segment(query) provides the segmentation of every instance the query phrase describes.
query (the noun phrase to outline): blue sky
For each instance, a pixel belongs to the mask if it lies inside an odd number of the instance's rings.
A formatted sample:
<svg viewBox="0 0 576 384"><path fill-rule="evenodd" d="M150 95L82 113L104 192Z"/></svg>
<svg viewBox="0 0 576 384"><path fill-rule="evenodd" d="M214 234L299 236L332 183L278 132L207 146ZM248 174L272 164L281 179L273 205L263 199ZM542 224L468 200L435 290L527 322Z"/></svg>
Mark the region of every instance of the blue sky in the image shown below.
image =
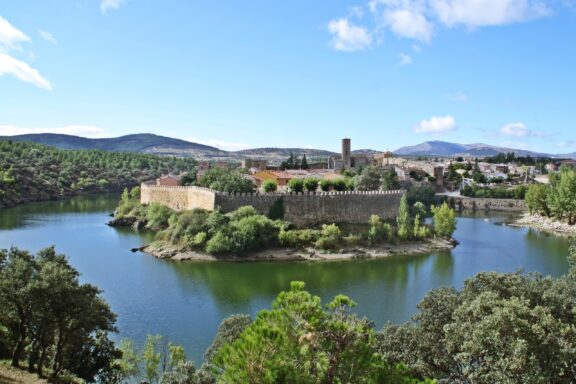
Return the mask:
<svg viewBox="0 0 576 384"><path fill-rule="evenodd" d="M36 132L59 132L94 137L109 137L145 131L233 149L273 146L308 147L337 150L342 136L351 137L353 148L392 149L429 140L443 140L464 143L480 142L553 153L576 152L576 3L568 0L377 0L286 1L106 0L0 0L0 135Z"/></svg>

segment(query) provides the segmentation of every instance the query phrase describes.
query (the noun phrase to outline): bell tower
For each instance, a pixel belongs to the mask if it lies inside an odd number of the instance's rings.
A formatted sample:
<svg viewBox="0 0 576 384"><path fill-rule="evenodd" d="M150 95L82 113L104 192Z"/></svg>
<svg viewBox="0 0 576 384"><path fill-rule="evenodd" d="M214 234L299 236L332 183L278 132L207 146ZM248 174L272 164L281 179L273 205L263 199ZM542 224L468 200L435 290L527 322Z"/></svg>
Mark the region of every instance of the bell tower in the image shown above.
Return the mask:
<svg viewBox="0 0 576 384"><path fill-rule="evenodd" d="M351 139L349 138L346 138L342 139L342 156L343 166L346 168L351 168Z"/></svg>

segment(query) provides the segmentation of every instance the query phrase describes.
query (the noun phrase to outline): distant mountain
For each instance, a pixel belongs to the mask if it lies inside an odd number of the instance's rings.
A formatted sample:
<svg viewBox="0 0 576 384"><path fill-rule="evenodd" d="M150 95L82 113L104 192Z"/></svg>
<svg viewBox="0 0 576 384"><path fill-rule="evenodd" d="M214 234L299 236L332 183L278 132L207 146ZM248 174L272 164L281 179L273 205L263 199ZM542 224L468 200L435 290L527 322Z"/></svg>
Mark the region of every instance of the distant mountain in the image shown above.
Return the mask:
<svg viewBox="0 0 576 384"><path fill-rule="evenodd" d="M469 144L460 144L441 141L429 141L413 146L406 146L394 151L394 154L401 156L471 156L476 157L493 156L502 153L514 152L518 156L547 157L552 156L549 154L517 149L495 146L481 143Z"/></svg>
<svg viewBox="0 0 576 384"><path fill-rule="evenodd" d="M337 153L325 150L312 149L306 148L258 148L252 149L231 152L241 158L265 159L272 163L279 163L285 160L292 154L300 158L305 154L307 158L308 162L313 161L325 160L332 156L338 156Z"/></svg>
<svg viewBox="0 0 576 384"><path fill-rule="evenodd" d="M51 134L29 134L13 136L0 136L0 139L16 141L29 141L64 149L97 149L111 151L117 151L134 152L194 158L198 160L211 160L238 161L244 158L266 159L272 164L278 164L288 158L291 152L296 156L301 157L306 154L308 161L322 161L332 156L340 156L339 153L325 150L304 148L259 148L230 152L209 146L168 137L151 134L135 134L112 138L93 139L69 135ZM520 156L571 158L576 159L576 152L562 155L554 155L510 148L495 146L481 143L469 144L460 144L441 141L429 141L417 145L400 148L393 153L399 156L469 156L476 157L493 156L501 153L514 152ZM373 155L381 152L371 149L360 149L352 151L352 155Z"/></svg>
<svg viewBox="0 0 576 384"><path fill-rule="evenodd" d="M160 155L170 155L184 157L192 157L198 159L205 159L234 158L234 155L214 147L162 136L151 134L136 134L123 136L115 138L108 138L94 139L62 134L30 134L0 137L2 139L16 141L28 141L56 147L62 149L96 149L110 151L133 152L146 153Z"/></svg>

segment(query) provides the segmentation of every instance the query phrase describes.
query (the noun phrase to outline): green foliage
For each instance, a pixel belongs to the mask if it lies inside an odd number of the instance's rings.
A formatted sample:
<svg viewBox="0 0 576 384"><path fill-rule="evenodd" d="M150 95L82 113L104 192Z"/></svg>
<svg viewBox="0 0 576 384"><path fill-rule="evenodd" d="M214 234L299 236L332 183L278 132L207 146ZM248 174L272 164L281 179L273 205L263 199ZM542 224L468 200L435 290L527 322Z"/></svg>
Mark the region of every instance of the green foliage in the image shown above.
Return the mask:
<svg viewBox="0 0 576 384"><path fill-rule="evenodd" d="M419 201L417 201L417 202L413 204L413 215L415 216L419 215L421 218L425 218L427 214L427 210L425 204Z"/></svg>
<svg viewBox="0 0 576 384"><path fill-rule="evenodd" d="M461 195L469 197L484 198L513 199L524 199L527 189L524 185L522 185L512 188L499 187L495 188L489 187L481 187L476 184L468 185L463 187L460 193Z"/></svg>
<svg viewBox="0 0 576 384"><path fill-rule="evenodd" d="M215 167L208 170L200 179L198 184L203 187L210 188L219 191L231 193L254 193L255 187L252 181L246 177L246 175L238 170L234 170Z"/></svg>
<svg viewBox="0 0 576 384"><path fill-rule="evenodd" d="M265 180L262 185L263 191L267 193L271 193L276 191L278 186L276 181L274 180Z"/></svg>
<svg viewBox="0 0 576 384"><path fill-rule="evenodd" d="M456 228L456 215L454 210L450 208L446 202L438 207L432 206L434 231L440 236L449 237L452 235Z"/></svg>
<svg viewBox="0 0 576 384"><path fill-rule="evenodd" d="M319 237L314 244L316 248L323 249L336 249L340 243L342 239L342 233L339 227L335 224L323 224L321 232Z"/></svg>
<svg viewBox="0 0 576 384"><path fill-rule="evenodd" d="M382 190L396 190L400 189L400 185L397 174L394 170L388 170L383 173L382 178L382 182L381 184Z"/></svg>
<svg viewBox="0 0 576 384"><path fill-rule="evenodd" d="M340 179L340 178L332 181L332 186L335 191L339 191L352 190L354 189L354 182L352 178L348 179Z"/></svg>
<svg viewBox="0 0 576 384"><path fill-rule="evenodd" d="M53 248L47 248L34 255L16 248L0 251L0 328L7 330L11 362L16 367L25 358L29 369L42 374L44 369L49 367L54 377L58 376L67 371L85 380L91 381L108 376L113 361L118 358L120 353L108 339L107 332L115 331L115 316L100 295L100 290L90 284L80 284L78 272L70 266L65 256L57 254Z"/></svg>
<svg viewBox="0 0 576 384"><path fill-rule="evenodd" d="M543 184L534 184L529 186L525 196L525 200L530 212L548 216L550 213L547 203L547 199L548 187Z"/></svg>
<svg viewBox="0 0 576 384"><path fill-rule="evenodd" d="M368 191L379 190L382 184L381 180L382 176L381 171L377 167L369 166L364 168L360 174L354 177L354 189L361 191Z"/></svg>
<svg viewBox="0 0 576 384"><path fill-rule="evenodd" d="M566 168L562 168L559 174L550 174L550 187L548 190L547 198L546 202L551 214L555 217L560 220L566 219L570 225L576 224L576 172L574 169Z"/></svg>
<svg viewBox="0 0 576 384"><path fill-rule="evenodd" d="M303 180L299 178L293 178L288 182L288 186L291 192L302 193L304 190L304 180Z"/></svg>
<svg viewBox="0 0 576 384"><path fill-rule="evenodd" d="M218 383L400 383L416 382L397 369L388 365L379 353L375 352L375 334L372 323L365 318L361 319L349 311L356 304L345 296L339 295L323 309L320 298L305 291L303 282L292 282L290 290L279 294L273 303L271 309L260 311L254 322L247 326L236 340L221 347L213 360Z"/></svg>
<svg viewBox="0 0 576 384"><path fill-rule="evenodd" d="M142 359L144 363L144 367L145 377L150 384L156 382L159 377L159 370L161 359L161 354L158 350L162 337L159 335L148 335L146 341L142 355Z"/></svg>
<svg viewBox="0 0 576 384"><path fill-rule="evenodd" d="M410 211L406 193L401 198L399 210L397 218L398 232L398 236L400 240L410 240L413 236L413 230L412 219L410 215Z"/></svg>
<svg viewBox="0 0 576 384"><path fill-rule="evenodd" d="M204 358L207 363L211 364L216 355L224 345L232 343L238 339L243 331L252 323L251 317L247 315L232 315L223 320L219 326L216 336L214 338L212 343L205 353Z"/></svg>
<svg viewBox="0 0 576 384"><path fill-rule="evenodd" d="M174 213L174 211L168 207L164 205L156 203L151 203L147 210L146 219L147 223L146 228L156 231L167 228L169 219Z"/></svg>
<svg viewBox="0 0 576 384"><path fill-rule="evenodd" d="M371 246L381 243L385 241L391 241L393 236L393 231L391 225L388 223L384 223L379 216L375 215L371 215L369 222L368 239L368 244Z"/></svg>
<svg viewBox="0 0 576 384"><path fill-rule="evenodd" d="M284 205L284 201L282 197L278 197L280 198L276 199L270 208L267 216L272 220L281 220L284 218L285 212Z"/></svg>
<svg viewBox="0 0 576 384"><path fill-rule="evenodd" d="M421 222L421 218L420 214L416 214L414 221L413 234L414 238L419 239L424 239L428 237L430 237L431 233L429 228Z"/></svg>
<svg viewBox="0 0 576 384"><path fill-rule="evenodd" d="M300 167L301 169L306 170L310 168L307 159L306 154L304 154L301 162Z"/></svg>
<svg viewBox="0 0 576 384"><path fill-rule="evenodd" d="M190 159L125 152L112 152L96 150L62 150L38 144L8 141L0 138L0 207L12 206L21 202L62 198L81 194L119 191L126 187L137 185L144 181L150 180L170 172L176 173L194 171L197 161Z"/></svg>
<svg viewBox="0 0 576 384"><path fill-rule="evenodd" d="M115 213L115 217L135 216L134 210L139 206L140 202L140 187L138 186L131 189L125 188L121 196L121 199L118 207Z"/></svg>
<svg viewBox="0 0 576 384"><path fill-rule="evenodd" d="M327 192L333 187L333 182L329 179L322 179L320 182L320 187L322 191Z"/></svg>
<svg viewBox="0 0 576 384"><path fill-rule="evenodd" d="M427 184L418 187L410 188L407 193L408 197L408 201L409 205L413 205L417 202L421 202L427 207L431 206L434 202L435 196L435 192L433 188Z"/></svg>
<svg viewBox="0 0 576 384"><path fill-rule="evenodd" d="M178 183L182 186L192 186L196 184L197 174L197 172L198 171L194 170L186 173L180 177L180 182Z"/></svg>
<svg viewBox="0 0 576 384"><path fill-rule="evenodd" d="M536 274L503 274L492 272L483 272L465 282L464 288L460 291L450 288L441 288L430 291L418 306L419 311L410 323L398 326L391 325L384 327L379 337L380 352L391 362L404 362L414 374L423 377L428 375L447 382L490 384L495 383L569 383L576 377L576 327L576 303L574 299L575 282L569 276L558 279L544 278Z"/></svg>
<svg viewBox="0 0 576 384"><path fill-rule="evenodd" d="M307 191L311 192L315 192L318 188L319 182L320 182L317 178L309 177L311 178L306 178L304 181L304 186Z"/></svg>
<svg viewBox="0 0 576 384"><path fill-rule="evenodd" d="M284 246L291 247L304 247L313 245L321 236L321 231L313 229L290 230L286 230L283 228L281 228L278 236L280 244Z"/></svg>

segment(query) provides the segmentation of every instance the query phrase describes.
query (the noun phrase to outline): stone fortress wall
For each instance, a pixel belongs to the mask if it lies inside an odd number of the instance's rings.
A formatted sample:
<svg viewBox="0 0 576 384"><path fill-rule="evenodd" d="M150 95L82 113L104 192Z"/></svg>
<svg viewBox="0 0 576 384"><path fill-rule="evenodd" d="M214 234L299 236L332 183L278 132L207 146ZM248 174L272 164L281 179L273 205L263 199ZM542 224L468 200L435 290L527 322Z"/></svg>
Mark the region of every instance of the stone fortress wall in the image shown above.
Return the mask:
<svg viewBox="0 0 576 384"><path fill-rule="evenodd" d="M222 212L229 212L246 205L251 205L261 214L268 215L272 209L281 206L284 211L284 218L299 227L329 223L367 223L371 215L375 214L386 219L394 219L397 215L401 198L406 191L368 191L324 192L292 194L260 194L256 193L234 194L223 193L201 187L176 187L141 184L141 204L159 203L176 210L190 210L196 208L205 209L211 211L219 208Z"/></svg>
<svg viewBox="0 0 576 384"><path fill-rule="evenodd" d="M479 198L459 197L450 197L448 202L460 211L464 210L479 211L511 211L518 212L527 211L528 209L527 205L524 200L514 199Z"/></svg>

